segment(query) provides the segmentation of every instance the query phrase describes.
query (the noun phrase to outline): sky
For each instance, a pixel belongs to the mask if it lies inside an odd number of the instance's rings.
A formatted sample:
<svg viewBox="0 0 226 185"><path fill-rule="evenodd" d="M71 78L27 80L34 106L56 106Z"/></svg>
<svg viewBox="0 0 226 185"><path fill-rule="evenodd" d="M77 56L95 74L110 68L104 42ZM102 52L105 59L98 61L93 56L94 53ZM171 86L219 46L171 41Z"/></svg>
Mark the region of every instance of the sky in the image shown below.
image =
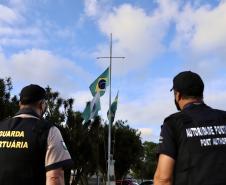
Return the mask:
<svg viewBox="0 0 226 185"><path fill-rule="evenodd" d="M221 109L226 109L226 24L226 0L66 0L0 0L0 78L11 77L14 85L13 93L18 95L22 87L31 84L38 84L44 87L48 85L54 90L59 92L62 97L75 99L74 110L84 111L86 102L93 99L88 86L109 66L109 60L105 59L97 60L96 57L109 56L109 48L110 34L113 34L113 56L122 56L126 59L114 59L112 70L112 100L119 90L119 101L116 119L128 120L128 124L133 128L138 129L141 133L142 140L157 142L160 131L160 127L165 117L177 111L174 102L174 98L171 90L173 77L180 72L190 70L201 75L205 84L204 101L210 106ZM101 116L106 119L106 113L108 109L108 89L106 93L101 99Z"/></svg>

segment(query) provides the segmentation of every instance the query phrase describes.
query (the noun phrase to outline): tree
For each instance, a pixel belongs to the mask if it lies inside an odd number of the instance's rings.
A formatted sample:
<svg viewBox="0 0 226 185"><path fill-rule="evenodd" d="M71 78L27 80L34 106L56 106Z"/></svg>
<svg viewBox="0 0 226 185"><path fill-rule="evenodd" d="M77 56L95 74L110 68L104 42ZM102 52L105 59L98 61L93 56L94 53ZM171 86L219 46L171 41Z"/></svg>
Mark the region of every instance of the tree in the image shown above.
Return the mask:
<svg viewBox="0 0 226 185"><path fill-rule="evenodd" d="M63 105L64 100L60 97L58 92L53 92L51 88L48 86L46 89L47 99L47 103L48 107L47 111L45 115L47 120L59 126L65 121L65 114L64 112L60 110Z"/></svg>
<svg viewBox="0 0 226 185"><path fill-rule="evenodd" d="M157 144L153 142L150 142L146 141L143 143L144 151L144 157L141 170L142 174L144 179L151 179L153 178L157 163L157 155L156 157Z"/></svg>
<svg viewBox="0 0 226 185"><path fill-rule="evenodd" d="M99 146L98 132L100 125L100 119L98 116L90 125L90 122L83 124L83 119L80 112L73 112L73 106L74 100L70 98L65 100L59 96L59 92L53 92L51 88L47 86L46 90L47 94L47 99L48 109L46 115L46 119L53 123L57 125L61 132L64 140L67 146L72 158L74 162L74 168L73 168L76 172L76 176L73 180L73 184L77 184L79 181L83 184L87 184L87 177L88 175L96 173L98 169L98 165L99 159L98 160ZM65 183L69 184L70 171L66 171Z"/></svg>
<svg viewBox="0 0 226 185"><path fill-rule="evenodd" d="M126 121L118 120L112 128L112 149L113 157L115 161L115 171L116 179L119 179L124 177L129 171L140 159L143 155L143 151L142 144L140 136L140 134L137 130L130 128ZM108 127L109 126L105 125L104 130L104 134L105 138L103 141L101 151L102 155L101 159L102 159L101 163L101 168L106 175L107 165L106 161L107 157L106 155L107 153L107 145Z"/></svg>
<svg viewBox="0 0 226 185"><path fill-rule="evenodd" d="M13 88L11 80L11 78L7 78L4 80L5 79L0 79L0 120L5 119L5 118L13 116L18 110L19 106L19 102L16 96L11 97L11 91Z"/></svg>

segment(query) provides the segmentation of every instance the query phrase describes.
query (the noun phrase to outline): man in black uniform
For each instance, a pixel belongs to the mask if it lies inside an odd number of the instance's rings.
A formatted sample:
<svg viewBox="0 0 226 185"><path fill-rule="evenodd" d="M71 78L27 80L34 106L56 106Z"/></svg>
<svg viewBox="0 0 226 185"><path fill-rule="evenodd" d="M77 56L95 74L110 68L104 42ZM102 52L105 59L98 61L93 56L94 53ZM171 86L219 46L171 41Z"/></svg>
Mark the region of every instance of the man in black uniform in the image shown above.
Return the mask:
<svg viewBox="0 0 226 185"><path fill-rule="evenodd" d="M173 80L173 88L176 106L180 112L171 115L165 119L161 129L159 148L158 150L159 158L157 167L154 178L154 185L226 185L226 112L208 107L203 101L203 95L204 85L202 80L199 75L190 71L186 71L178 74Z"/></svg>
<svg viewBox="0 0 226 185"><path fill-rule="evenodd" d="M54 125L43 120L42 117L46 109L46 101L45 103L46 94L45 90L41 87L37 85L30 85L23 88L20 94L20 110L14 117L0 122L0 165L1 163L0 172L0 185L64 185L64 168L72 165L71 157L66 148L59 130Z"/></svg>

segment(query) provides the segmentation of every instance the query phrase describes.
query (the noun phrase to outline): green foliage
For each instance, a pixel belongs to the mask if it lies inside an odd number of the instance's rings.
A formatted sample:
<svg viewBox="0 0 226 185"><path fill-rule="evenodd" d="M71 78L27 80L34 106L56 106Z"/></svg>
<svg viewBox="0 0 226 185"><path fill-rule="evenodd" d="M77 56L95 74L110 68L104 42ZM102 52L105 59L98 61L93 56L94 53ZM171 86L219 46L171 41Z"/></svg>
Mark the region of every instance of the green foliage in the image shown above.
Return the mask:
<svg viewBox="0 0 226 185"><path fill-rule="evenodd" d="M57 125L60 125L65 120L65 116L64 112L60 111L60 109L62 106L65 100L59 97L59 93L57 92L52 92L51 88L49 87L46 88L47 97L47 101L48 109L46 115L46 119L53 123Z"/></svg>
<svg viewBox="0 0 226 185"><path fill-rule="evenodd" d="M114 161L115 159L115 171L116 179L120 179L122 178L128 173L129 169L133 168L143 155L143 150L142 143L140 138L140 134L137 130L133 129L128 125L126 121L118 120L112 127L112 147L111 152L112 150ZM107 171L107 159L108 129L108 125L105 125L102 131L101 130L102 133L100 141L100 166L99 170L106 175Z"/></svg>
<svg viewBox="0 0 226 185"><path fill-rule="evenodd" d="M8 117L12 116L17 112L19 107L18 106L19 101L18 100L16 96L11 97L10 91L11 91L13 87L12 86L11 78L7 78L4 80L5 79L0 79L0 120L2 120Z"/></svg>
<svg viewBox="0 0 226 185"><path fill-rule="evenodd" d="M143 144L144 153L144 157L143 158L137 165L134 170L137 177L140 177L142 179L153 179L153 178L157 163L157 155L156 157L157 144L152 142L145 141Z"/></svg>
<svg viewBox="0 0 226 185"><path fill-rule="evenodd" d="M140 134L137 130L134 129L129 127L130 126L125 124L127 124L127 122L121 121L117 121L113 129L115 142L114 145L114 157L116 162L115 163L115 170L116 178L119 179L126 175L130 169L138 163L140 159L143 155L143 149Z"/></svg>
<svg viewBox="0 0 226 185"><path fill-rule="evenodd" d="M146 142L148 141L144 142L143 147L144 145L144 152L145 150L144 154L145 154L144 156L145 166L149 166L150 167L146 170L146 174L144 174L146 178L148 177L150 177L148 178L153 177L155 170L157 162L156 149L157 151L157 144L152 142Z"/></svg>

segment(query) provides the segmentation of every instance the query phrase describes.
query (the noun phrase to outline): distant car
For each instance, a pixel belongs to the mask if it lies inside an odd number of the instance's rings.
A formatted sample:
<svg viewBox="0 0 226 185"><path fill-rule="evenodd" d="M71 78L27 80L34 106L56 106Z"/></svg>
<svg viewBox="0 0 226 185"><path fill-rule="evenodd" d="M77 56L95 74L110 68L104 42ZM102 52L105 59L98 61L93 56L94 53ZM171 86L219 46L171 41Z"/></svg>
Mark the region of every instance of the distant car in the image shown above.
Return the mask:
<svg viewBox="0 0 226 185"><path fill-rule="evenodd" d="M121 180L116 180L116 185L139 185L137 182L131 179L125 179Z"/></svg>
<svg viewBox="0 0 226 185"><path fill-rule="evenodd" d="M143 182L139 184L142 185L153 185L153 183L154 185L153 180L145 180L147 181L143 181Z"/></svg>

